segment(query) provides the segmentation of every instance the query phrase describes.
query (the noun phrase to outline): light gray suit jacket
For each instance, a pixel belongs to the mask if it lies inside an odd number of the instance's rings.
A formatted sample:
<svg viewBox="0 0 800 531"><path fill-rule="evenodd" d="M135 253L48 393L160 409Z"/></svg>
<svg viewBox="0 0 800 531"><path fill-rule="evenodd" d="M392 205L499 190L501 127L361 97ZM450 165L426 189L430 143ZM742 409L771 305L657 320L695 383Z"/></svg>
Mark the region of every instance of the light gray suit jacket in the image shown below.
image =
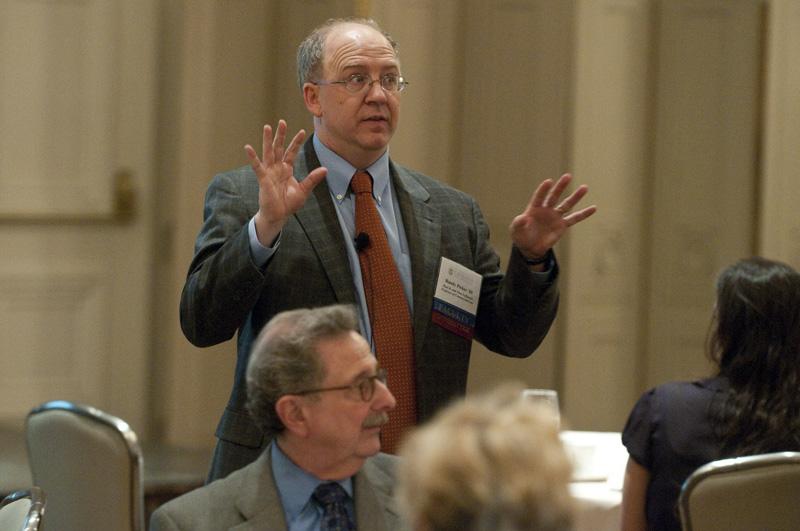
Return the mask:
<svg viewBox="0 0 800 531"><path fill-rule="evenodd" d="M341 303L356 304L356 296L341 227L326 182L319 184L298 212L289 218L281 233L279 248L264 268L257 267L251 259L247 224L258 209L258 182L250 166L215 176L206 195L203 224L181 298L181 323L185 336L196 346L210 346L229 339L238 331L238 355L231 395L216 432L218 442L209 478L218 478L256 459L268 442L243 407L246 400L245 374L251 344L265 323L275 314L285 310ZM465 393L472 342L431 322L432 303L441 257L450 258L483 276L474 337L492 351L514 357L528 357L544 338L556 314L558 295L556 280L559 266L554 262L550 275L533 274L518 251L512 251L505 276L500 270L500 260L489 242L489 231L475 200L465 193L390 161L390 174L407 237L412 271L413 321L417 374L418 421L425 421L450 400ZM295 162L295 177L301 179L320 164L309 138Z"/></svg>
<svg viewBox="0 0 800 531"><path fill-rule="evenodd" d="M176 498L158 508L153 514L150 521L150 531L285 531L287 527L284 512L272 474L269 445L265 452L254 462L224 478ZM354 504L357 529L363 531L397 531L405 529L393 500L394 470L398 458L384 454L379 454L367 460L362 468L354 477Z"/></svg>

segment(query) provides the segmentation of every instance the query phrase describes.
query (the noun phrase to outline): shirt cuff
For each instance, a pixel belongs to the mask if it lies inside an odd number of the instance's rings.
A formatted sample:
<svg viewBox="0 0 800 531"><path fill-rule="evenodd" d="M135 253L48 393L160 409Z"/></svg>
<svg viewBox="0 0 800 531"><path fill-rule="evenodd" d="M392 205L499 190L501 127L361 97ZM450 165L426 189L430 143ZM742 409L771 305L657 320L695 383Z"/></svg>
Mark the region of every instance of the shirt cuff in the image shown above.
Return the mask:
<svg viewBox="0 0 800 531"><path fill-rule="evenodd" d="M271 246L267 247L263 246L258 239L255 224L254 218L251 218L248 224L249 244L251 257L254 263L259 267L263 267L269 260L278 248L280 241L280 233Z"/></svg>

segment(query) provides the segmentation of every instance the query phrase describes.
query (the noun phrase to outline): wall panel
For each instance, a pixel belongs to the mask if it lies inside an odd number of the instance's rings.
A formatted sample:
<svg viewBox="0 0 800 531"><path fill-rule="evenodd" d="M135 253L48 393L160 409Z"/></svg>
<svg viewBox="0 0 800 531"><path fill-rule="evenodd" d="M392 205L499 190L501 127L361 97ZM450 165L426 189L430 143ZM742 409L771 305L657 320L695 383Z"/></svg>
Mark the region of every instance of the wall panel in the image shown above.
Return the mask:
<svg viewBox="0 0 800 531"><path fill-rule="evenodd" d="M109 351L112 346L109 333L103 326L110 308L110 287L106 281L109 274L109 264L81 263L62 264L58 271L49 271L33 262L23 261L5 265L0 272L0 337L2 341L4 371L0 371L0 388L7 399L0 401L0 417L18 417L45 399L60 398L95 404L106 393L110 367Z"/></svg>
<svg viewBox="0 0 800 531"><path fill-rule="evenodd" d="M649 174L649 115L651 84L651 3L646 0L586 0L578 3L573 154L577 179L590 185L588 201L600 205L595 217L574 228L569 240L570 252L569 275L562 280L567 293L566 330L563 356L565 360L565 414L577 426L584 429L617 429L636 391L646 321L642 313L647 253Z"/></svg>
<svg viewBox="0 0 800 531"><path fill-rule="evenodd" d="M572 2L545 0L511 0L493 2L467 1L465 11L463 65L463 98L460 111L453 119L452 126L461 129L460 158L461 168L453 183L477 199L490 226L493 244L505 263L511 248L508 227L514 216L523 211L538 184L547 177L555 178L568 169L566 141L569 129L569 115L572 54ZM559 387L559 361L556 356L559 339L558 320L545 342L532 357L524 360L502 358L477 345L473 349L473 359L470 371L470 390L486 387L505 379L520 380L532 387ZM558 252L563 267L568 268L570 259L565 249ZM562 305L559 320L563 317L565 309Z"/></svg>
<svg viewBox="0 0 800 531"><path fill-rule="evenodd" d="M648 344L644 383L645 387L673 379L684 379L709 373L702 347L713 307L713 282L719 270L737 258L754 253L761 54L761 2L746 0L673 0L659 3L657 56L652 228L649 302Z"/></svg>
<svg viewBox="0 0 800 531"><path fill-rule="evenodd" d="M0 5L0 105L0 210L0 216L104 215L112 212L112 177L116 169L114 155L115 107L120 105L115 66L120 49L119 30L121 8L115 2L87 1L79 2L40 2L1 0Z"/></svg>
<svg viewBox="0 0 800 531"><path fill-rule="evenodd" d="M770 5L768 24L769 29L767 49L764 132L763 143L763 176L760 209L759 252L763 255L785 261L796 268L800 268L800 217L798 210L800 199L800 3L793 0L773 0Z"/></svg>

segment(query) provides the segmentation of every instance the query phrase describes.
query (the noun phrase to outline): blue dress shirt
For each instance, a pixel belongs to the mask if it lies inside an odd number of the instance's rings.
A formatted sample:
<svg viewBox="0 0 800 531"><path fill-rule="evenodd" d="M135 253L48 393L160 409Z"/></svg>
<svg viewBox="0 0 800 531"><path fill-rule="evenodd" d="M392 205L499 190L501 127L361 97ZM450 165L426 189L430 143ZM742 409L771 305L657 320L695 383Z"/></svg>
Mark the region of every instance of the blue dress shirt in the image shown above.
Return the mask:
<svg viewBox="0 0 800 531"><path fill-rule="evenodd" d="M312 475L295 465L283 452L276 441L271 446L271 457L272 471L286 519L288 531L319 531L324 509L312 499L312 495L319 484L326 482ZM345 505L351 520L355 522L352 478L347 478L336 482L342 486L349 496Z"/></svg>

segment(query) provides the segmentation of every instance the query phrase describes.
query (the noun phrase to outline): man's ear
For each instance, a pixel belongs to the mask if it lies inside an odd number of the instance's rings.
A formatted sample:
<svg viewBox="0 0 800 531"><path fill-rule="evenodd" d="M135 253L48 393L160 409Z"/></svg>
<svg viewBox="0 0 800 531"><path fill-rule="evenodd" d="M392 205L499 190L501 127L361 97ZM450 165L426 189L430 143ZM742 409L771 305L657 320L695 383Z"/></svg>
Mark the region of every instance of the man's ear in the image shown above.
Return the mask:
<svg viewBox="0 0 800 531"><path fill-rule="evenodd" d="M306 82L303 86L303 94L305 106L312 115L318 118L322 116L322 110L319 98L319 86L312 83Z"/></svg>
<svg viewBox="0 0 800 531"><path fill-rule="evenodd" d="M295 395L283 395L277 402L275 406L277 414L288 431L301 437L305 437L308 433L307 418L305 410L305 403L303 398Z"/></svg>

